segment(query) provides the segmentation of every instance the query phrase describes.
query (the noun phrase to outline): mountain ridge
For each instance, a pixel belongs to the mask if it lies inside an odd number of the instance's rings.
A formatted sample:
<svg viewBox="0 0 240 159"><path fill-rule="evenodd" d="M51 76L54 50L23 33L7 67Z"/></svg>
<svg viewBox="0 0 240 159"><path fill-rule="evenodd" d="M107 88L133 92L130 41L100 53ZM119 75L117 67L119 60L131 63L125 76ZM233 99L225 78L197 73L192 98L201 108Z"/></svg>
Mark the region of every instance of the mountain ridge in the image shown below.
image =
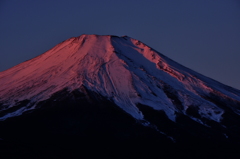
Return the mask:
<svg viewBox="0 0 240 159"><path fill-rule="evenodd" d="M237 152L240 144L240 91L220 83L179 64L136 39L126 36L120 37L114 36L84 35L71 38L64 41L43 54L0 73L0 140L0 150L5 157L15 158L21 148L21 156L33 158L42 151L40 158L50 157L55 158L67 157L71 154L78 158L83 156L88 157L95 151L108 158L132 158L136 157L151 158L159 158L159 152L173 158L181 156L190 158L217 157L228 157ZM79 142L83 147L79 154ZM10 146L11 150L4 148ZM107 146L102 145L107 142Z"/></svg>
<svg viewBox="0 0 240 159"><path fill-rule="evenodd" d="M176 89L175 95L186 111L188 105L195 103L209 105L204 107L201 113L206 117L219 122L223 111L213 104L200 96L209 93L217 94L229 100L233 100L239 103L239 91L231 88L231 92L222 88L224 85L212 80L193 71L175 62L141 42L126 36L121 37L111 36L87 35L85 34L78 37L68 39L39 56L16 66L6 71L0 73L0 81L2 84L0 96L0 101L9 100L10 95L13 101L7 104L14 105L14 101L21 101L30 98L32 102L44 100L48 98L54 93L67 87L71 90L78 88L82 85L111 99L124 110L136 118L143 120L143 116L136 106L137 103L148 105L158 110L164 110L171 120L175 120L174 114L176 110L173 99L169 98L170 94L163 91L163 87L170 87ZM16 86L9 90L9 85L16 84ZM164 105L166 106L160 107L156 105ZM191 99L185 100L186 96ZM240 110L235 109L236 113ZM34 105L33 107L29 109L34 109ZM206 114L213 114L210 116Z"/></svg>

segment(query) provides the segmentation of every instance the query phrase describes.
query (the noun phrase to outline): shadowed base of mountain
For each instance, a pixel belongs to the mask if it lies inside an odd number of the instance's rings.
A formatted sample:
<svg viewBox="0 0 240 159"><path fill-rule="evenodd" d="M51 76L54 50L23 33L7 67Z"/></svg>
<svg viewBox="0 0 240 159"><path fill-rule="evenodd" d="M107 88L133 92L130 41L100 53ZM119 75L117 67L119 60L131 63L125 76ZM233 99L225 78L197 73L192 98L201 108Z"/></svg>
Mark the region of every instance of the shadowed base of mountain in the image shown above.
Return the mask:
<svg viewBox="0 0 240 159"><path fill-rule="evenodd" d="M152 123L161 131L165 132L166 135L159 133L155 128L143 126L140 121L136 120L122 110L112 102L97 94L83 88L79 91L75 90L70 93L66 90L60 91L47 100L41 102L37 105L38 109L32 112L28 112L21 116L8 119L0 122L0 136L3 140L0 141L0 158L89 158L95 156L109 158L203 158L234 158L235 153L239 154L238 149L239 145L228 142L218 137L209 140L205 135L214 136L215 132L199 124L193 127L192 120L186 119L180 117L178 124L170 121L162 111L156 111L146 106L142 105L138 106L145 116L146 119ZM176 143L171 140L168 135L173 136L177 141Z"/></svg>

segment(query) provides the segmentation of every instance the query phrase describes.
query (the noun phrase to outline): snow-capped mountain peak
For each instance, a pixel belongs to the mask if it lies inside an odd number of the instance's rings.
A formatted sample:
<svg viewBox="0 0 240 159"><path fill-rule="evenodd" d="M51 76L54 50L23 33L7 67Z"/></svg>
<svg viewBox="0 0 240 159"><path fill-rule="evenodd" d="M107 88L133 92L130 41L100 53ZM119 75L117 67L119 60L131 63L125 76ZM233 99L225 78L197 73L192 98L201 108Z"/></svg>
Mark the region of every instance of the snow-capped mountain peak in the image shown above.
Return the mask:
<svg viewBox="0 0 240 159"><path fill-rule="evenodd" d="M222 116L225 112L225 108L217 104L216 100L221 100L226 103L226 107L240 115L240 91L222 84L195 72L175 62L141 42L135 39L125 36L119 37L115 36L83 35L71 38L57 45L53 48L41 55L0 73L0 103L2 115L0 119L3 120L10 117L18 116L25 112L35 109L36 105L40 102L48 99L56 92L66 89L70 92L75 90L79 90L83 87L100 95L113 102L126 112L138 120L145 120L144 114L138 107L139 104L148 106L156 110L163 110L171 121L175 121L177 114L189 115L192 119L202 123L201 118L204 118L218 122L222 121ZM189 109L195 108L200 118L189 114ZM18 102L27 100L30 101L24 106L17 109ZM6 111L15 108L14 111Z"/></svg>

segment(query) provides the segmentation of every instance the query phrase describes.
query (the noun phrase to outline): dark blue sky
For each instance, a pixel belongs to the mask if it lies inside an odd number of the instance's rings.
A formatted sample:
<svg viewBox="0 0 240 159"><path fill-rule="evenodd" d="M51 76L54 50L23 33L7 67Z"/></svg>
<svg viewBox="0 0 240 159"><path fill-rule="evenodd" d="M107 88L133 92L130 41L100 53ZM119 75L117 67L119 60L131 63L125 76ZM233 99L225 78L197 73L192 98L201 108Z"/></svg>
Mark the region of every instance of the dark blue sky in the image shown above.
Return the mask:
<svg viewBox="0 0 240 159"><path fill-rule="evenodd" d="M116 35L120 36L126 35L139 40L185 66L223 83L234 87L240 89L240 0L123 0L119 1L113 0L41 0L37 1L29 0L0 0L0 71L5 70L15 65L41 54L50 49L57 44L71 37L83 34Z"/></svg>

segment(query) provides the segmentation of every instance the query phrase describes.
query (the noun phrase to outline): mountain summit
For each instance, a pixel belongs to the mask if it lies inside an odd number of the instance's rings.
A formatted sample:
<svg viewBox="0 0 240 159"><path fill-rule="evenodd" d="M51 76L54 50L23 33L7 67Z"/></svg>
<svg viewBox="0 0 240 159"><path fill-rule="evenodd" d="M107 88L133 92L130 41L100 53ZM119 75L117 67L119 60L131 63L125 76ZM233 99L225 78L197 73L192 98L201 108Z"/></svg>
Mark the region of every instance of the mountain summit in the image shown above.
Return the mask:
<svg viewBox="0 0 240 159"><path fill-rule="evenodd" d="M25 121L25 119L49 122L50 117L43 120L41 116L51 116L54 125L56 118L71 118L71 123L77 127L85 127L87 129L90 124L97 125L88 122L94 120L106 121L107 115L110 120L115 116L113 120L108 128L115 124L124 129L126 129L123 124L118 125L120 119L128 124L128 120L134 121L140 131L143 129L146 134L153 131L165 136L175 142L180 141L187 137L188 135L197 137L208 138L213 138L217 141L229 142L236 139L240 141L236 134L239 130L240 122L240 91L213 80L179 64L141 42L127 36L120 37L114 36L82 35L80 36L71 38L57 45L53 48L41 55L0 73L0 117L1 123L11 122L9 125L19 123L14 120ZM53 130L47 126L47 130L54 134L56 130ZM81 133L84 132L78 128L73 131ZM82 116L86 117L79 119L72 116ZM100 125L98 122L98 130L102 129ZM58 126L57 130L64 134ZM131 130L131 134L136 133L135 130ZM60 108L62 112L56 115ZM124 131L127 137L129 132ZM181 134L185 134L185 136L182 139ZM2 124L3 128L8 124ZM118 137L126 138L118 134ZM177 135L175 130L180 131ZM67 123L65 128L70 126ZM115 134L118 131L112 130ZM51 114L46 115L46 111ZM73 110L74 114L69 113ZM93 113L94 116L88 115ZM34 113L34 117L30 116ZM67 112L70 114L63 114Z"/></svg>
<svg viewBox="0 0 240 159"><path fill-rule="evenodd" d="M24 112L34 109L39 102L47 99L60 90L66 89L70 92L77 89L84 87L107 98L138 120L144 120L144 114L138 109L137 104L141 104L146 105L156 110L163 110L173 122L176 118L176 113L187 114L187 110L194 108L198 109L198 113L201 117L220 122L225 111L209 98L215 96L224 101L228 101L226 107L234 111L235 113L240 114L240 91L226 86L193 71L173 61L139 41L126 36L122 37L111 36L83 35L82 36L66 40L45 53L35 58L20 64L0 74L0 101L2 104L2 111L15 107L19 101L29 100L29 104L10 113L3 114L0 118L3 120L9 117L20 115ZM201 120L191 117L195 120L201 123Z"/></svg>

